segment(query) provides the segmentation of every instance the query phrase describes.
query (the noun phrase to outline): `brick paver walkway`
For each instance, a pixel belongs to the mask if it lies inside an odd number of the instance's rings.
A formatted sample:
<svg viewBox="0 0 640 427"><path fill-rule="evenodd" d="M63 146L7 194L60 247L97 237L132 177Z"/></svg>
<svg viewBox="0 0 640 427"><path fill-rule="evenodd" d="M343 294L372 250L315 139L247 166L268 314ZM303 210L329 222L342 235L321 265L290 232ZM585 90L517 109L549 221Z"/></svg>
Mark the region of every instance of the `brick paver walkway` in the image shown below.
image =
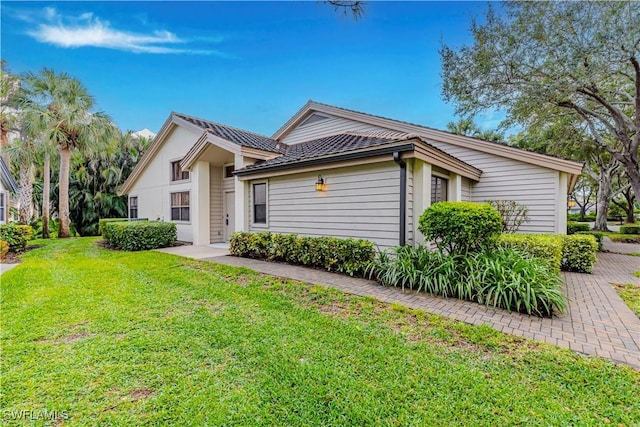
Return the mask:
<svg viewBox="0 0 640 427"><path fill-rule="evenodd" d="M550 318L540 318L488 307L475 303L453 299L447 299L395 288L380 286L377 282L301 267L228 256L205 259L223 264L247 267L263 273L331 287L353 294L373 297L384 302L396 302L411 308L419 309L476 325L487 324L503 332L561 346L583 354L599 356L640 369L640 321L621 299L610 283L640 283L640 279L629 273L640 270L640 257L616 254L600 253L593 274L564 273L569 300L569 312Z"/></svg>

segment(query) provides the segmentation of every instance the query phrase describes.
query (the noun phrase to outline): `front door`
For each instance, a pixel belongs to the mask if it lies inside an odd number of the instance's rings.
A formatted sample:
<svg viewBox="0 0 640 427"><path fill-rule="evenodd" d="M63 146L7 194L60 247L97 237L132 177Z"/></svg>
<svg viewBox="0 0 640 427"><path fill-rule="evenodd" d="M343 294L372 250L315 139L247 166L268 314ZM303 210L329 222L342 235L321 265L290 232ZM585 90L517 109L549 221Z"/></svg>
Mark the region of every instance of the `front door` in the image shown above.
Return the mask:
<svg viewBox="0 0 640 427"><path fill-rule="evenodd" d="M225 215L224 219L225 229L225 241L230 241L231 236L235 230L235 192L225 192Z"/></svg>

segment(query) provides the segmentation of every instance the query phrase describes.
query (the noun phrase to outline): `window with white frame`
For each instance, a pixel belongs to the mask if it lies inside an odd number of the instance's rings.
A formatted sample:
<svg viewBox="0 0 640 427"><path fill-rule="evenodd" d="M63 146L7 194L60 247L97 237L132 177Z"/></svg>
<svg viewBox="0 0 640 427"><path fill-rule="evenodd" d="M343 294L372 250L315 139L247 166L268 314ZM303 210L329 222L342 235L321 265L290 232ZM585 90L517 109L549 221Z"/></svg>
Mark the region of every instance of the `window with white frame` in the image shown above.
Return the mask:
<svg viewBox="0 0 640 427"><path fill-rule="evenodd" d="M267 183L257 183L253 185L253 220L254 224L267 224L267 207L266 203L267 191Z"/></svg>
<svg viewBox="0 0 640 427"><path fill-rule="evenodd" d="M176 192L170 194L171 198L171 221L190 221L190 202L189 191L183 192Z"/></svg>
<svg viewBox="0 0 640 427"><path fill-rule="evenodd" d="M448 185L448 179L437 176L432 176L431 181L431 204L442 201L447 201L448 199L447 191Z"/></svg>
<svg viewBox="0 0 640 427"><path fill-rule="evenodd" d="M138 199L137 195L129 198L129 218L132 219L137 219L138 217Z"/></svg>
<svg viewBox="0 0 640 427"><path fill-rule="evenodd" d="M190 178L189 173L189 171L183 171L180 164L180 161L172 161L171 164L171 180L172 182L177 181L182 181L187 180Z"/></svg>

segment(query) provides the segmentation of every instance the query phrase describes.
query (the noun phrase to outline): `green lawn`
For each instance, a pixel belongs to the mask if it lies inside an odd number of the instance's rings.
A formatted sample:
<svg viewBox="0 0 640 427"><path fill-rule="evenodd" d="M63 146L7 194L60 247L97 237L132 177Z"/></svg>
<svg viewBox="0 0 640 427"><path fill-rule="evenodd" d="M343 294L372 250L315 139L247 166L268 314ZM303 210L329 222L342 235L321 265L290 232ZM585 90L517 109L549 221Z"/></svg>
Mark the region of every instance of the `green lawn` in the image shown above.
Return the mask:
<svg viewBox="0 0 640 427"><path fill-rule="evenodd" d="M50 242L23 255L23 264L1 276L2 393L0 402L2 425L25 425L13 418L17 410L68 412L64 425L456 425L640 425L640 372L596 358L586 358L562 349L501 334L488 327L477 327L322 288L268 277L250 271L191 260L156 252L124 253L97 248L93 237Z"/></svg>
<svg viewBox="0 0 640 427"><path fill-rule="evenodd" d="M620 296L634 313L640 318L640 286L632 284L613 284L616 290ZM635 272L634 275L640 277L640 272Z"/></svg>

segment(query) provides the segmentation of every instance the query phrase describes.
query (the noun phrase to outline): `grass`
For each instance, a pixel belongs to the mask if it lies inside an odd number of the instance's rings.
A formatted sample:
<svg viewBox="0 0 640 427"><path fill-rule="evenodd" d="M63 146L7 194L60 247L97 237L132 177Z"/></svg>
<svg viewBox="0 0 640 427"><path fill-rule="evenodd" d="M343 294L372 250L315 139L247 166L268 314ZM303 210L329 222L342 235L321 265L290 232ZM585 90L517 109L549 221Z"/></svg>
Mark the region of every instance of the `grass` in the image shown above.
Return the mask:
<svg viewBox="0 0 640 427"><path fill-rule="evenodd" d="M640 318L640 286L632 284L613 284L614 287L620 296L634 313ZM640 277L640 272L636 272L635 275Z"/></svg>
<svg viewBox="0 0 640 427"><path fill-rule="evenodd" d="M1 276L2 393L0 399L2 425L24 425L13 417L19 410L67 412L65 425L539 425L638 425L640 421L640 372L596 358L583 357L557 347L502 334L488 327L477 327L361 297L347 295L334 290L265 276L247 270L187 259L158 252L124 253L97 248L95 238L51 241L23 255L24 263Z"/></svg>

